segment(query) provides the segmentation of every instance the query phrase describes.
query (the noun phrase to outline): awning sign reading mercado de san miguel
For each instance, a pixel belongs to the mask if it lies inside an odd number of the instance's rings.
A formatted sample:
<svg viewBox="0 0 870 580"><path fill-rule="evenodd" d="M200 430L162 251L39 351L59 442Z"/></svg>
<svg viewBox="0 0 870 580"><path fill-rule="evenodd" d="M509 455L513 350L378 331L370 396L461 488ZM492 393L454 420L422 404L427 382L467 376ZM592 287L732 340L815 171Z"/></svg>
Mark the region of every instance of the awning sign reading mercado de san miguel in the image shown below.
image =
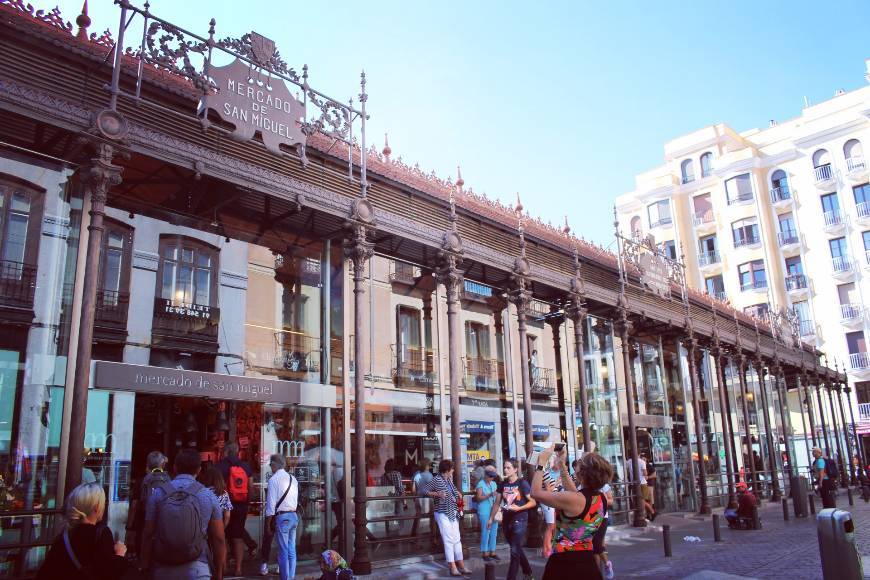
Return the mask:
<svg viewBox="0 0 870 580"><path fill-rule="evenodd" d="M269 74L265 70L275 50L274 42L256 33L250 33L252 60L264 68L249 65L237 57L231 64L221 67L215 66L209 67L209 76L214 83L214 90L204 98L199 108L214 111L225 121L234 126L233 139L244 141L252 139L258 130L261 134L264 145L273 153L280 153L279 145L283 143L292 147L305 142L305 136L302 130L305 114L305 105L291 95L284 81Z"/></svg>

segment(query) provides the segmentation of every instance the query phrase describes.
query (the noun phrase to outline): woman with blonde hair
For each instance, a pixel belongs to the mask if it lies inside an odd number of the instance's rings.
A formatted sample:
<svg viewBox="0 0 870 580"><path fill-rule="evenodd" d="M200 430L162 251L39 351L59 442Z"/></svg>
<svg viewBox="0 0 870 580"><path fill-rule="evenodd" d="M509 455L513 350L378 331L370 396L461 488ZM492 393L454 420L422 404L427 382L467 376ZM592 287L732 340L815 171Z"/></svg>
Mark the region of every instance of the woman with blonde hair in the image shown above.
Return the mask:
<svg viewBox="0 0 870 580"><path fill-rule="evenodd" d="M128 564L124 557L126 553L126 546L120 542L114 542L112 532L102 523L106 502L105 494L100 484L96 482L80 484L68 495L66 505L66 525L63 531L52 544L45 561L37 576L39 580L62 578L66 580L118 580L126 573Z"/></svg>

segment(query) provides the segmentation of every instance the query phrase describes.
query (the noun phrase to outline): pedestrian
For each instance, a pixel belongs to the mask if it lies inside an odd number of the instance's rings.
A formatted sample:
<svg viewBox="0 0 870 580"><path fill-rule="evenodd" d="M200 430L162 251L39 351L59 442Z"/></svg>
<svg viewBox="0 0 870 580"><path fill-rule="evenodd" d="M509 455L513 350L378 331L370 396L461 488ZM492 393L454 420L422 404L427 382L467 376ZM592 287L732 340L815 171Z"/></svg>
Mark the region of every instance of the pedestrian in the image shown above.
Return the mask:
<svg viewBox="0 0 870 580"><path fill-rule="evenodd" d="M549 506L541 504L541 510L545 525L543 539L542 554L545 559L549 557L551 553L553 536L555 533L555 509ZM552 463L545 469L543 478L545 489L552 491L559 491L563 488L560 480L561 476L559 472L555 470Z"/></svg>
<svg viewBox="0 0 870 580"><path fill-rule="evenodd" d="M812 447L812 454L814 458L812 466L816 480L816 490L821 498L823 506L823 508L836 508L836 505L832 487L832 481L828 474L827 465L828 460L822 458L822 450L818 447Z"/></svg>
<svg viewBox="0 0 870 580"><path fill-rule="evenodd" d="M749 493L747 484L744 482L738 482L735 486L735 490L737 494L738 504L738 508L727 508L724 513L726 519L730 528L745 529L743 522L753 519L753 510L757 505L757 499L754 493Z"/></svg>
<svg viewBox="0 0 870 580"><path fill-rule="evenodd" d="M448 459L441 459L438 468L438 474L434 476L427 486L424 491L425 495L434 499L434 505L435 519L438 525L445 552L445 557L450 569L450 574L455 577L472 574L464 565L459 523L461 516L460 503L461 497L452 480L454 473L454 466L452 461Z"/></svg>
<svg viewBox="0 0 870 580"><path fill-rule="evenodd" d="M296 511L298 506L299 486L295 477L286 470L286 460L282 454L271 454L269 463L272 474L268 481L265 514L268 519L267 526L277 538L278 548L278 563L280 580L287 580L295 578L296 564L296 532L299 521ZM261 575L263 570L261 566Z"/></svg>
<svg viewBox="0 0 870 580"><path fill-rule="evenodd" d="M540 453L532 484L532 494L539 502L556 508L556 531L553 541L553 552L546 564L543 580L564 580L570 578L601 579L602 575L593 551L593 538L603 523L609 505L601 489L613 477L613 468L604 458L594 452L586 453L579 460L577 474L581 484L579 492L567 473L564 448L556 452L552 447ZM543 487L543 472L551 457L555 457L556 466L563 475L565 490L556 492L548 491Z"/></svg>
<svg viewBox="0 0 870 580"><path fill-rule="evenodd" d="M855 455L852 460L854 476L861 491L862 498L865 502L870 501L870 478L868 478L867 471L862 464L859 456Z"/></svg>
<svg viewBox="0 0 870 580"><path fill-rule="evenodd" d="M118 580L127 572L126 547L122 542L114 542L111 530L101 522L105 513L106 496L100 484L95 482L80 484L68 495L66 507L66 526L54 541L37 575L37 580L54 580L60 578L67 580Z"/></svg>
<svg viewBox="0 0 870 580"><path fill-rule="evenodd" d="M224 449L224 459L218 464L218 468L224 478L232 504L232 508L230 520L226 530L226 537L230 545L232 556L235 560L234 575L241 576L246 544L246 534L245 525L249 507L249 500L251 487L250 482L253 471L250 465L239 457L239 446L235 443L228 443Z"/></svg>
<svg viewBox="0 0 870 580"><path fill-rule="evenodd" d="M402 473L398 469L398 460L390 458L385 461L385 472L382 478L382 485L392 487L392 489L389 493L390 497L402 498L406 495L402 477ZM400 516L405 507L405 500L392 499L394 516ZM384 521L385 533L389 536L391 532L390 521ZM401 532L402 520L396 520L398 530Z"/></svg>
<svg viewBox="0 0 870 580"><path fill-rule="evenodd" d="M149 570L153 566L153 576L162 580L196 580L212 578L222 580L226 555L226 546L222 511L214 494L196 480L201 468L200 453L194 449L182 449L175 457L174 465L176 476L171 482L162 484L153 491L146 507L141 563L143 570Z"/></svg>
<svg viewBox="0 0 870 580"><path fill-rule="evenodd" d="M478 515L481 526L481 545L480 549L483 561L488 561L492 559L499 560L495 553L499 520L496 515L500 510L494 510L498 486L496 479L498 475L496 467L488 467L484 469L482 480L478 482L475 491L475 497Z"/></svg>
<svg viewBox="0 0 870 580"><path fill-rule="evenodd" d="M210 490L215 496L222 511L224 526L228 526L233 507L230 497L226 489L226 485L222 475L216 467L212 466L205 471L202 477L202 484Z"/></svg>
<svg viewBox="0 0 870 580"><path fill-rule="evenodd" d="M609 527L610 517L610 507L613 506L613 494L612 487L609 480L599 490L604 496L608 506L603 521L593 537L593 551L599 568L603 567L605 580L614 578L613 565L609 558L607 551L606 540L606 532ZM576 459L572 465L574 472L574 482L579 487L583 487L579 477L580 459Z"/></svg>
<svg viewBox="0 0 870 580"><path fill-rule="evenodd" d="M650 521L654 520L657 514L652 504L652 491L648 484L647 475L648 471L646 459L646 455L642 453L638 455L638 464L641 493L640 501L642 501L645 515ZM627 465L628 477L629 481L633 481L633 460L629 459ZM633 488L629 485L629 491Z"/></svg>
<svg viewBox="0 0 870 580"><path fill-rule="evenodd" d="M416 538L419 523L423 516L424 504L425 490L433 477L431 470L431 460L424 457L418 462L418 469L413 477L412 484L412 492L415 497L415 518L412 525L411 536ZM435 530L431 530L433 534Z"/></svg>
<svg viewBox="0 0 870 580"><path fill-rule="evenodd" d="M341 557L339 553L333 550L327 550L321 553L319 563L322 574L318 580L354 580L353 572L348 566L345 560Z"/></svg>
<svg viewBox="0 0 870 580"><path fill-rule="evenodd" d="M519 476L519 464L517 460L512 458L504 461L503 468L504 478L498 487L498 491L502 516L502 528L510 547L510 561L506 580L515 580L520 568L524 575L524 580L533 580L532 570L523 548L525 543L528 524L528 511L537 508L537 501L531 497L531 488L528 482Z"/></svg>
<svg viewBox="0 0 870 580"><path fill-rule="evenodd" d="M162 452L154 450L148 454L146 460L146 473L142 480L140 485L134 487L126 529L128 533L132 531L134 540L134 550L137 555L141 553L141 544L145 521L145 508L154 489L163 483L167 483L172 479L166 471L168 459Z"/></svg>

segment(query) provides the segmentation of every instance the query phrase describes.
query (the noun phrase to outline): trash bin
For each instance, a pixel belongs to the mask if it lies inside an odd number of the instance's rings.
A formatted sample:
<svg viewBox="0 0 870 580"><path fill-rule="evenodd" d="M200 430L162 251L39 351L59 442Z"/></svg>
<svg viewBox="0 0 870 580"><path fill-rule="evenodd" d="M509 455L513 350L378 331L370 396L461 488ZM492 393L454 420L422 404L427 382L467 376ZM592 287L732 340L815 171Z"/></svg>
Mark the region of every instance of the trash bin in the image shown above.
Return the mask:
<svg viewBox="0 0 870 580"><path fill-rule="evenodd" d="M863 570L861 558L855 543L854 525L851 513L843 510L828 508L820 511L817 516L817 527L823 578L827 580L863 580Z"/></svg>
<svg viewBox="0 0 870 580"><path fill-rule="evenodd" d="M795 515L797 517L806 517L808 514L808 487L806 477L802 476L794 476L790 478L790 491L793 502Z"/></svg>

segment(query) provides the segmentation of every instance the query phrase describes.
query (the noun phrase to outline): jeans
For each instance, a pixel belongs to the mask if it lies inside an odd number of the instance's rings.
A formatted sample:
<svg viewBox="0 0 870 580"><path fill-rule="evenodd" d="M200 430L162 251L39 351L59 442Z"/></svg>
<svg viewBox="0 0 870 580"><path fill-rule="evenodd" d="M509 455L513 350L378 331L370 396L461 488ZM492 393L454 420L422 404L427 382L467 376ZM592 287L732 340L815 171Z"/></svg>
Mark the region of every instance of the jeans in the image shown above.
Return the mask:
<svg viewBox="0 0 870 580"><path fill-rule="evenodd" d="M823 508L836 508L836 503L832 480L828 479L824 479L821 483L820 488L820 494L823 505Z"/></svg>
<svg viewBox="0 0 870 580"><path fill-rule="evenodd" d="M521 520L515 517L505 517L503 522L505 535L510 545L510 561L506 579L509 580L516 580L519 568L521 567L524 574L528 575L532 573L532 569L526 556L523 550L528 524L527 519L524 518Z"/></svg>
<svg viewBox="0 0 870 580"><path fill-rule="evenodd" d="M494 552L496 548L498 522L493 521L490 527L489 522L491 514L491 502L483 502L477 504L477 510L481 525L481 540L480 549L481 553Z"/></svg>
<svg viewBox="0 0 870 580"><path fill-rule="evenodd" d="M276 516L276 527L275 536L277 537L278 549L278 558L279 574L280 580L288 580L295 578L296 566L296 549L295 542L298 523L298 515L294 512L280 514Z"/></svg>

